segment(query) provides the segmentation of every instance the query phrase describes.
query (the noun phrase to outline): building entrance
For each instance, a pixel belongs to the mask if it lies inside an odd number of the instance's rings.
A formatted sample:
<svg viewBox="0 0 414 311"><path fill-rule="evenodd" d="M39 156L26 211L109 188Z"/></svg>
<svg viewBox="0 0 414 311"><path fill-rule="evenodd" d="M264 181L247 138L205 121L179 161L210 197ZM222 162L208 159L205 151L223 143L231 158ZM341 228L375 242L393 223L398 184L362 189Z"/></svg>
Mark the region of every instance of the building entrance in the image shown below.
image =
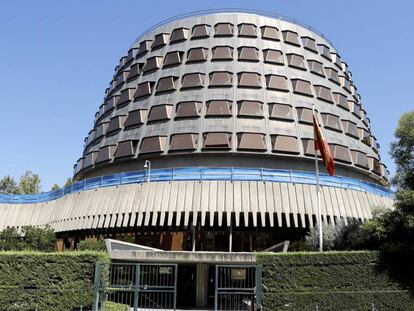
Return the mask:
<svg viewBox="0 0 414 311"><path fill-rule="evenodd" d="M196 285L197 281L197 270L195 264L185 265L186 264L178 265L177 284L177 309L185 309L189 310L193 309L196 304L196 294L197 289Z"/></svg>

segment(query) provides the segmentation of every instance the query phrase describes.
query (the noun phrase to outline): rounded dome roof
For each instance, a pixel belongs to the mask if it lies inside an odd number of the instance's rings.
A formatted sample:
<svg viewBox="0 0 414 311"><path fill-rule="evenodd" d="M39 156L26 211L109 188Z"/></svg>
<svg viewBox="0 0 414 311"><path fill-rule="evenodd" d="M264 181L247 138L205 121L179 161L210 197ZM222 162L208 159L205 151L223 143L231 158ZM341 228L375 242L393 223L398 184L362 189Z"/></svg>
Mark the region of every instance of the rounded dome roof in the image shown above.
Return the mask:
<svg viewBox="0 0 414 311"><path fill-rule="evenodd" d="M79 179L111 173L141 169L144 161L150 158L154 167L203 166L221 166L262 167L304 170L313 170L313 146L312 105L314 104L321 124L335 160L338 174L387 184L387 169L380 161L379 146L371 132L369 121L347 65L332 45L322 35L311 29L287 20L247 13L225 13L199 14L161 24L144 33L121 59L101 106L95 116L94 126L85 140L83 154L75 166L75 177Z"/></svg>

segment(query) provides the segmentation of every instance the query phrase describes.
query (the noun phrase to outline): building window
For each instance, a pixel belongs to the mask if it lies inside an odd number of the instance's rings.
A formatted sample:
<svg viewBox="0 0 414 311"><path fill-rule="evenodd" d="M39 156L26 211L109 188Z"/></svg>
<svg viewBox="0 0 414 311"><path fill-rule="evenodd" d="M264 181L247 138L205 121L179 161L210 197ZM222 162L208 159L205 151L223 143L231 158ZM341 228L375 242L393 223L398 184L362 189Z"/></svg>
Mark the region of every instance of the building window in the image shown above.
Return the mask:
<svg viewBox="0 0 414 311"><path fill-rule="evenodd" d="M124 105L128 103L132 100L134 92L134 89L132 88L128 88L121 91L118 103L118 106Z"/></svg>
<svg viewBox="0 0 414 311"><path fill-rule="evenodd" d="M223 117L231 117L232 115L232 103L231 101L223 100L211 100L213 101L208 101L206 104L207 109L206 110L206 117L218 117L216 116Z"/></svg>
<svg viewBox="0 0 414 311"><path fill-rule="evenodd" d="M356 139L359 139L359 136L357 128L357 124L348 120L341 120L342 126L346 135L350 136Z"/></svg>
<svg viewBox="0 0 414 311"><path fill-rule="evenodd" d="M114 155L115 149L115 145L109 145L100 148L98 153L97 158L95 163L97 164L111 161Z"/></svg>
<svg viewBox="0 0 414 311"><path fill-rule="evenodd" d="M311 97L313 97L313 95L311 89L311 85L309 81L307 81L299 79L292 79L291 82L292 84L293 92L299 94Z"/></svg>
<svg viewBox="0 0 414 311"><path fill-rule="evenodd" d="M252 72L242 72L238 73L238 87L251 88L261 88L261 85L260 74Z"/></svg>
<svg viewBox="0 0 414 311"><path fill-rule="evenodd" d="M169 151L184 151L188 150L188 151L197 149L198 139L198 134L196 133L184 133L180 134L175 134L171 135Z"/></svg>
<svg viewBox="0 0 414 311"><path fill-rule="evenodd" d="M310 72L320 76L323 77L325 77L324 69L323 68L323 64L315 60L308 60L308 64Z"/></svg>
<svg viewBox="0 0 414 311"><path fill-rule="evenodd" d="M134 96L135 101L136 100L140 100L145 98L151 95L155 82L150 81L146 81L148 82L139 83ZM122 92L121 95L122 97Z"/></svg>
<svg viewBox="0 0 414 311"><path fill-rule="evenodd" d="M287 79L285 76L275 75L270 74L265 76L267 89L281 91L289 91L287 85Z"/></svg>
<svg viewBox="0 0 414 311"><path fill-rule="evenodd" d="M341 125L341 123L339 117L331 114L325 113L321 113L322 118L324 125L325 128L339 132L342 132Z"/></svg>
<svg viewBox="0 0 414 311"><path fill-rule="evenodd" d="M315 53L319 52L317 50L316 43L314 39L309 37L302 37L302 43L304 48Z"/></svg>
<svg viewBox="0 0 414 311"><path fill-rule="evenodd" d="M211 26L210 26L206 24L201 24L199 25L195 25L192 30L192 35L191 39L199 39L206 38L210 36Z"/></svg>
<svg viewBox="0 0 414 311"><path fill-rule="evenodd" d="M222 149L226 150L231 149L231 134L226 132L210 132L208 133L204 133L203 136L204 141L203 145L203 149Z"/></svg>
<svg viewBox="0 0 414 311"><path fill-rule="evenodd" d="M163 67L171 67L179 65L182 63L183 57L184 52L178 51L174 51L167 53L165 56Z"/></svg>
<svg viewBox="0 0 414 311"><path fill-rule="evenodd" d="M332 68L328 67L326 67L325 70L327 77L329 80L339 85L340 83L338 73L338 71Z"/></svg>
<svg viewBox="0 0 414 311"><path fill-rule="evenodd" d="M167 137L165 136L154 136L152 137L147 137L143 138L140 148L140 152L141 154L152 153L160 153L164 152L166 144L166 141Z"/></svg>
<svg viewBox="0 0 414 311"><path fill-rule="evenodd" d="M369 168L367 155L364 153L360 151L356 150L352 150L350 151L351 153L352 159L354 163L354 165L360 167L364 169L368 169Z"/></svg>
<svg viewBox="0 0 414 311"><path fill-rule="evenodd" d="M336 105L348 111L350 110L349 107L348 103L347 98L346 96L340 93L334 92L333 95L334 101Z"/></svg>
<svg viewBox="0 0 414 311"><path fill-rule="evenodd" d="M165 121L171 119L172 111L172 105L159 105L151 107L148 117L148 122Z"/></svg>
<svg viewBox="0 0 414 311"><path fill-rule="evenodd" d="M102 137L106 134L109 123L110 122L102 122L96 127L95 140L96 140Z"/></svg>
<svg viewBox="0 0 414 311"><path fill-rule="evenodd" d="M143 56L150 51L151 46L152 42L152 40L146 40L141 42L140 41L139 47L137 53L137 58L139 58Z"/></svg>
<svg viewBox="0 0 414 311"><path fill-rule="evenodd" d="M116 158L120 158L133 157L135 154L135 150L138 142L137 141L127 140L128 141L123 141L119 142L114 156Z"/></svg>
<svg viewBox="0 0 414 311"><path fill-rule="evenodd" d="M136 63L130 67L130 71L127 80L131 81L132 80L140 75L142 71L144 64L145 63Z"/></svg>
<svg viewBox="0 0 414 311"><path fill-rule="evenodd" d="M346 163L351 164L352 162L348 148L344 146L336 144L329 144L329 147L331 151L333 158L337 161Z"/></svg>
<svg viewBox="0 0 414 311"><path fill-rule="evenodd" d="M190 101L186 102L181 102L177 104L176 113L176 118L196 118L200 116L202 103L201 102L193 101Z"/></svg>
<svg viewBox="0 0 414 311"><path fill-rule="evenodd" d="M266 26L262 26L261 29L262 38L264 39L278 41L280 40L279 35L278 29L276 27Z"/></svg>
<svg viewBox="0 0 414 311"><path fill-rule="evenodd" d="M237 134L238 144L237 149L240 150L258 151L261 152L266 151L266 145L265 136L264 134L254 133L239 133Z"/></svg>
<svg viewBox="0 0 414 311"><path fill-rule="evenodd" d="M233 73L227 72L211 72L209 76L210 80L209 87L232 87L233 85Z"/></svg>
<svg viewBox="0 0 414 311"><path fill-rule="evenodd" d="M107 129L107 134L113 133L117 131L121 130L125 122L126 116L124 115L119 115L112 117L109 123L109 125Z"/></svg>
<svg viewBox="0 0 414 311"><path fill-rule="evenodd" d="M147 110L139 109L137 110L135 110L129 111L127 118L125 122L125 127L129 127L141 125L145 123L146 122Z"/></svg>
<svg viewBox="0 0 414 311"><path fill-rule="evenodd" d="M170 44L172 44L184 41L188 38L189 29L181 27L181 28L174 29L171 35L170 42Z"/></svg>
<svg viewBox="0 0 414 311"><path fill-rule="evenodd" d="M309 124L312 125L313 123L313 116L312 109L303 107L299 107L297 108L296 109L299 123Z"/></svg>
<svg viewBox="0 0 414 311"><path fill-rule="evenodd" d="M147 61L144 66L143 69L143 73L147 73L155 71L161 68L162 61L162 57L160 56L155 56L147 59Z"/></svg>
<svg viewBox="0 0 414 311"><path fill-rule="evenodd" d="M249 47L246 46L238 48L238 60L241 61L246 61L257 62L259 61L258 54L258 49L254 47Z"/></svg>
<svg viewBox="0 0 414 311"><path fill-rule="evenodd" d="M269 49L267 49L263 51L264 62L267 63L279 65L283 65L284 64L283 55L281 51L277 50Z"/></svg>
<svg viewBox="0 0 414 311"><path fill-rule="evenodd" d="M306 70L306 68L304 64L304 60L303 56L296 54L287 54L288 65L291 67L302 70Z"/></svg>
<svg viewBox="0 0 414 311"><path fill-rule="evenodd" d="M242 23L244 24L238 24L238 36L241 37L257 37L256 28L257 27L253 24Z"/></svg>
<svg viewBox="0 0 414 311"><path fill-rule="evenodd" d="M207 61L207 56L208 50L207 48L199 47L197 48L193 48L188 51L187 59L187 63L199 62L203 62Z"/></svg>
<svg viewBox="0 0 414 311"><path fill-rule="evenodd" d="M160 33L155 36L154 41L152 44L152 45L151 49L154 50L161 48L167 44L170 36L168 33Z"/></svg>
<svg viewBox="0 0 414 311"><path fill-rule="evenodd" d="M158 83L156 89L156 94L167 92L175 91L177 88L176 83L178 79L178 77L168 76L170 77L163 77L158 80Z"/></svg>
<svg viewBox="0 0 414 311"><path fill-rule="evenodd" d="M296 137L283 135L273 135L271 136L272 146L272 151L277 153L294 154L299 154L299 150Z"/></svg>
<svg viewBox="0 0 414 311"><path fill-rule="evenodd" d="M319 44L317 45L319 50L319 51L321 55L322 56L328 60L331 61L331 56L329 47L323 44Z"/></svg>
<svg viewBox="0 0 414 311"><path fill-rule="evenodd" d="M287 121L293 121L292 106L288 105L289 104L273 103L269 103L269 118L272 119Z"/></svg>
<svg viewBox="0 0 414 311"><path fill-rule="evenodd" d="M333 103L332 94L330 89L324 86L320 85L315 85L314 87L317 98L324 101L331 103Z"/></svg>
<svg viewBox="0 0 414 311"><path fill-rule="evenodd" d="M201 73L191 73L189 74L185 74L182 78L181 90L182 89L196 88L200 88L204 87L204 79L205 75Z"/></svg>
<svg viewBox="0 0 414 311"><path fill-rule="evenodd" d="M223 36L233 36L233 29L234 25L230 23L217 23L215 26L215 35L216 37Z"/></svg>
<svg viewBox="0 0 414 311"><path fill-rule="evenodd" d="M290 45L300 46L298 39L298 34L295 32L288 30L284 30L286 31L282 31L283 38L285 43L292 44Z"/></svg>
<svg viewBox="0 0 414 311"><path fill-rule="evenodd" d="M227 60L233 60L233 48L229 46L217 46L212 49L212 61Z"/></svg>
<svg viewBox="0 0 414 311"><path fill-rule="evenodd" d="M263 118L263 103L258 101L247 100L243 100L238 102L238 117L248 117L259 118Z"/></svg>

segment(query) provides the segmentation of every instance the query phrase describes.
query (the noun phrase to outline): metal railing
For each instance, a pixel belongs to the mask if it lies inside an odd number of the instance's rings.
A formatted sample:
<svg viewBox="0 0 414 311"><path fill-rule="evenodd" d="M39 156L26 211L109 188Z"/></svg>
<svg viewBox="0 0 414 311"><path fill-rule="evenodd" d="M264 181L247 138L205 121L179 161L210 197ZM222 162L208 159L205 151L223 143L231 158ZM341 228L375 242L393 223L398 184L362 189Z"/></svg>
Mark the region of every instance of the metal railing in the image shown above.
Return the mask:
<svg viewBox="0 0 414 311"><path fill-rule="evenodd" d="M243 168L223 167L219 168L207 167L186 167L184 168L158 169L151 170L151 182L192 181L216 180L229 181L250 181L277 182L316 185L316 175L312 172L285 170L257 168ZM39 194L18 195L14 194L0 194L0 203L14 203L19 204L45 202L55 200L69 194L87 190L126 184L143 183L148 181L146 171L134 171L91 178L80 181L64 188ZM320 182L321 186L326 186L368 192L378 195L393 198L394 192L388 188L372 183L352 178L339 176L330 176L326 174L320 174Z"/></svg>
<svg viewBox="0 0 414 311"><path fill-rule="evenodd" d="M289 22L300 26L313 32L318 35L330 44L334 48L335 48L334 44L321 32L317 30L309 25L298 20L293 18L276 13L272 12L258 10L237 8L223 8L221 9L217 9L203 10L195 11L178 15L164 20L156 24L148 29L144 32L137 38L136 38L131 47L145 36L156 28L174 21L181 20L187 18L207 15L211 14L228 13L239 13L254 14L262 16L281 20Z"/></svg>

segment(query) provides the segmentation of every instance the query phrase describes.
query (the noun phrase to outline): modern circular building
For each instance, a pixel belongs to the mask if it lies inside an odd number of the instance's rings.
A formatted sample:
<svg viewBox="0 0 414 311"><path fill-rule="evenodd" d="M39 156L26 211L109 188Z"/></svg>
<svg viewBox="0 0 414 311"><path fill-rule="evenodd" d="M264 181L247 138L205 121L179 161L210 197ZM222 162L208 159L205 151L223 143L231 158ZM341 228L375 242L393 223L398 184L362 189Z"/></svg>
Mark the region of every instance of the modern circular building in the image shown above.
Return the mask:
<svg viewBox="0 0 414 311"><path fill-rule="evenodd" d="M74 176L77 182L70 187L35 197L2 195L0 227L50 224L57 232L68 247L81 238L102 235L107 236L132 235L137 243L170 250L223 250L244 251L263 250L282 241L300 239L308 228L315 225L317 218L312 109L313 104L335 162L336 177L321 174L322 220L333 225L340 220L358 219L362 221L371 217L371 208L379 205L392 206L392 194L388 187L387 169L380 161L379 146L371 131L371 125L348 67L335 48L321 33L296 21L270 14L238 12L204 12L172 19L153 27L138 38L117 66L84 144L84 151L75 166Z"/></svg>

